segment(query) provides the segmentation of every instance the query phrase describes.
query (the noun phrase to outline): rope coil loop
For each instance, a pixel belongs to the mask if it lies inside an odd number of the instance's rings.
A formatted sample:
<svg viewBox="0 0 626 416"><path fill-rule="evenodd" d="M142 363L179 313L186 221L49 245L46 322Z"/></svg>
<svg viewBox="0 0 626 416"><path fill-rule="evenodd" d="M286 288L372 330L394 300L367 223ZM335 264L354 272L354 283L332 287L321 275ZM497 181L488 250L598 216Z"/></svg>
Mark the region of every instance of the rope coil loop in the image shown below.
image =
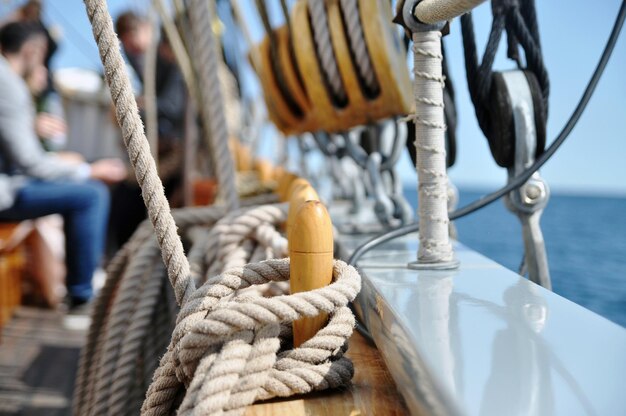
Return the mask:
<svg viewBox="0 0 626 416"><path fill-rule="evenodd" d="M283 397L344 385L352 378L353 370L351 362L343 356L354 325L354 318L347 304L355 298L360 289L360 277L354 268L337 259L334 263L333 283L320 289L270 298L235 294L240 290L258 285L289 280L289 259L279 259L250 264L229 270L209 280L194 292L180 313L172 341L156 372L142 409L143 416L167 413L174 409L177 395L185 388L187 389L178 414L217 414L223 412L242 413L245 407L255 401L279 396ZM289 323L300 318L316 316L323 312L330 314L329 323L313 337L298 348L278 352L280 345L288 345L291 338Z"/></svg>

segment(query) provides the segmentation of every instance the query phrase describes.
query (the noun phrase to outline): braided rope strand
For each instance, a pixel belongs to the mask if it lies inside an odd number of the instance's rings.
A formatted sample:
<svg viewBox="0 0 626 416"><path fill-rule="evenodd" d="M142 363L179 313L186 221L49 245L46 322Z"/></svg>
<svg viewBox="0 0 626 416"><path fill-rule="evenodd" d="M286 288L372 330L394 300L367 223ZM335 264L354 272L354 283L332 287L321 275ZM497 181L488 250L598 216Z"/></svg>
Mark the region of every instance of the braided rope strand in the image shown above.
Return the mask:
<svg viewBox="0 0 626 416"><path fill-rule="evenodd" d="M110 89L117 119L122 131L131 164L135 172L149 216L154 228L170 281L175 289L178 302L182 302L188 284L192 283L189 278L189 267L180 238L177 233L177 227L171 214L169 204L165 196L163 186L158 176L155 163L151 156L143 126L121 54L118 40L113 29L113 24L105 2L101 0L84 0L85 5L104 68L105 77Z"/></svg>
<svg viewBox="0 0 626 416"><path fill-rule="evenodd" d="M200 108L205 129L205 134L209 134L208 142L219 187L218 192L224 200L227 208L233 210L239 207L234 163L228 147L228 133L226 119L224 113L224 103L218 73L219 55L216 49L216 41L210 27L213 20L209 2L204 0L191 0L190 5L190 20L194 44L193 53L198 57L192 61L196 64L196 71L199 77L200 95L203 103Z"/></svg>
<svg viewBox="0 0 626 416"><path fill-rule="evenodd" d="M354 269L341 261L334 261L334 283L321 289L271 298L255 296L230 296L236 291L248 286L289 279L289 259L267 261L229 270L211 279L196 291L188 303L181 311L175 334L147 395L142 411L143 415L154 415L172 407L173 391L188 385L187 394L179 411L183 416L199 411L203 414L220 414L224 411L234 414L242 414L245 407L256 400L308 392L345 384L352 377L353 371L351 363L343 357L344 347L354 325L354 317L346 306L360 290L360 278ZM323 311L330 314L330 320L326 327L299 348L276 355L280 325L307 316L316 316ZM253 368L256 388L248 386ZM201 318L189 321L190 317Z"/></svg>

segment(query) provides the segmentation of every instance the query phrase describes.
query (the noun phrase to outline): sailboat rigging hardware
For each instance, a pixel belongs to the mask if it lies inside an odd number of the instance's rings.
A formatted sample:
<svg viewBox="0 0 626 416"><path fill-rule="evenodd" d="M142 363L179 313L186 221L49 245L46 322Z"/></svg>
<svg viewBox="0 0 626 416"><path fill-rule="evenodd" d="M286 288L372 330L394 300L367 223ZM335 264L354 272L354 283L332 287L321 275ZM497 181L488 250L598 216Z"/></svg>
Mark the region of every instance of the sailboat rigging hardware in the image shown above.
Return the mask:
<svg viewBox="0 0 626 416"><path fill-rule="evenodd" d="M519 69L524 69L531 89L535 113L534 117L537 135L536 158L545 150L546 134L546 124L548 112L549 78L543 60L533 0L515 2L496 0L492 5L494 17L486 48L481 63L478 62L471 12L461 17L465 62L468 86L480 128L487 138L493 157L498 165L508 168L514 165L515 153L515 141L513 125L513 116L507 92L497 72L493 72L492 68L502 33L506 29L508 45L508 56L517 63ZM518 45L522 46L526 63L522 65Z"/></svg>
<svg viewBox="0 0 626 416"><path fill-rule="evenodd" d="M473 213L494 202L503 196L523 185L528 179L550 159L567 139L579 120L587 106L599 82L613 52L626 18L626 1L623 1L617 14L612 30L606 43L603 52L585 89L578 103L562 129L554 140L541 156L537 158L533 164L521 173L510 179L507 185L468 204L451 212L449 216L450 220L455 220ZM352 254L348 263L356 266L362 256L373 249L385 243L408 234L419 231L419 223L413 223L381 234L369 240L357 248Z"/></svg>
<svg viewBox="0 0 626 416"><path fill-rule="evenodd" d="M505 202L508 209L517 215L521 222L525 253L524 260L531 281L551 290L551 284L546 251L544 240L539 221L550 195L549 188L545 180L540 175L537 170L524 185L505 196ZM514 120L515 158L513 165L508 168L509 177L513 178L534 162L538 141L536 128L534 102L529 81L525 73L519 70L497 73L506 88Z"/></svg>
<svg viewBox="0 0 626 416"><path fill-rule="evenodd" d="M557 136L551 144L540 157L538 157L532 165L508 181L507 185L468 204L449 213L450 220L455 220L471 214L494 202L500 198L517 189L528 181L536 171L542 167L556 152L567 139L581 117L589 102L602 76L614 49L626 19L626 1L623 1L618 12L612 29L599 60L589 81L586 86L582 95L574 110ZM419 231L420 224L417 222L388 231L370 239L355 249L349 259L347 263L358 267L358 261L368 252L383 244L411 233ZM354 314L357 318L356 330L372 343L373 339L368 329L360 320L358 314Z"/></svg>
<svg viewBox="0 0 626 416"><path fill-rule="evenodd" d="M143 286L141 280L147 279L154 295L164 295L165 272L158 279L143 270L151 266L162 271L164 266L153 258L161 252L177 305L181 308L171 342L157 369L142 408L142 414L159 414L172 411L180 405L179 414L192 414L194 410L214 414L230 411L237 414L256 400L298 394L345 385L353 374L352 364L344 355L355 320L347 306L360 291L360 277L355 269L338 260L331 260L333 282L328 286L306 292L276 297L248 296L239 292L254 285L289 280L289 259L256 263L252 260L273 253L273 249L286 246L284 237L272 227L261 226L268 221L268 210L275 212L269 219L273 225L286 213L286 206L264 206L232 212L221 220L225 238L207 238L204 243L219 243L215 255L225 250L234 262L253 262L241 267L235 267L209 279L206 284L199 287L194 275L199 269L190 267L192 261L203 261L202 251L192 249L188 258L185 254L172 212L169 208L142 127L137 107L123 63L105 0L84 0L102 61L127 149L146 203L156 237L144 229L135 234L138 239L147 238L146 250L151 257L146 266L145 258L132 256L133 274L130 280L136 289ZM141 384L152 371L135 372L136 364L144 360L134 360L133 353L144 353L146 337L138 336L134 329L146 329L154 316L150 307L162 307L164 303L146 303L132 301L123 305L123 310L139 311L141 319L133 320L118 316L113 320L128 329L129 342L122 343L109 339L108 348L102 351L95 338L89 337L93 355L103 351L105 357L120 358L122 365L118 368L108 359L96 369L113 378L109 383L96 377L97 391L85 385L77 389L77 394L86 393L86 401L103 390L104 396L93 404L82 402L89 414L118 414L127 410L127 402L140 403L144 396L135 386L126 389L124 383L137 375ZM304 342L301 347L278 352L288 323L306 317L315 317L323 312L328 314L330 320L314 337ZM130 244L113 261L113 273L119 278L126 270ZM102 317L113 308L105 295L98 299L96 318ZM234 241L230 214L244 222L234 227L241 232L239 241ZM200 211L210 215L234 207L228 203ZM268 250L257 251L253 245L243 242L251 237L264 244ZM116 292L119 281L111 275L106 293ZM126 298L143 295L139 290L127 290L121 294ZM212 267L223 262L223 257L206 261ZM260 214L258 218L246 218L255 210ZM332 241L331 225L328 219L328 237ZM88 369L84 376L94 376L94 369Z"/></svg>
<svg viewBox="0 0 626 416"><path fill-rule="evenodd" d="M405 52L393 29L389 2L381 0L317 1L299 0L293 7L288 25L272 30L251 54L262 57L255 65L263 90L270 118L283 133L290 134L319 131L339 132L385 118L408 114L411 108L410 81L405 61ZM272 53L277 54L278 60L271 60ZM298 107L288 104L291 98Z"/></svg>
<svg viewBox="0 0 626 416"><path fill-rule="evenodd" d="M364 172L367 176L370 192L374 197L375 202L374 211L381 224L388 228L408 223L413 218L412 209L403 195L400 182L395 169L406 141L407 127L405 123L398 123L395 119L390 122L358 127L343 135L346 152ZM385 123L393 128L393 136L384 133Z"/></svg>

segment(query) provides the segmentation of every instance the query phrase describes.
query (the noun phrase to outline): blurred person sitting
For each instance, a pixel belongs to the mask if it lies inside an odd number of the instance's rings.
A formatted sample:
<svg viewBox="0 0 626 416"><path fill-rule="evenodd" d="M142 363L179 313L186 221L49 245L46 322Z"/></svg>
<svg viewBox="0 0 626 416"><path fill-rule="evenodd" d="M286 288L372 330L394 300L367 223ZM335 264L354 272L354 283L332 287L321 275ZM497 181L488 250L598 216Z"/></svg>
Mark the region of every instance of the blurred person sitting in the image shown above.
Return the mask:
<svg viewBox="0 0 626 416"><path fill-rule="evenodd" d="M18 8L13 14L8 17L7 22L12 22L16 21L23 22L27 22L39 26L46 38L47 46L46 53L43 64L46 69L49 70L52 58L58 49L58 44L61 37L61 33L57 26L49 28L43 21L42 15L43 9L43 5L41 0L28 0ZM43 106L48 95L54 91L52 80L49 73L46 72L47 81L44 88L39 91L36 96L38 107Z"/></svg>
<svg viewBox="0 0 626 416"><path fill-rule="evenodd" d="M115 30L120 40L127 63L127 68L135 94L139 96L142 92L145 55L152 39L153 33L151 25L147 19L131 11L127 11L118 16L115 23Z"/></svg>
<svg viewBox="0 0 626 416"><path fill-rule="evenodd" d="M159 172L164 184L166 195L173 207L182 206L182 143L187 95L185 84L171 47L164 33L162 31L157 51L155 81L158 133L158 150ZM142 118L144 118L143 106L144 100L139 94L143 89L143 76L145 53L150 43L153 32L149 23L146 19L130 11L121 14L116 21L116 30L125 54L139 85L134 88ZM117 185L112 193L111 230L118 248L122 246L132 235L137 227L147 216L140 189L136 183L128 181Z"/></svg>
<svg viewBox="0 0 626 416"><path fill-rule="evenodd" d="M76 160L83 161L81 155L71 152L60 152L65 147L67 140L67 125L63 116L62 109L41 108L36 108L37 112L35 118L35 131L40 140L44 149L51 151L57 151L57 155ZM48 70L45 66L41 65L34 69L25 80L32 96L35 101L41 93L48 88L49 81ZM62 104L58 103L59 107Z"/></svg>
<svg viewBox="0 0 626 416"><path fill-rule="evenodd" d="M93 295L92 280L93 274L102 257L109 206L108 188L101 182L114 183L126 178L126 169L121 161L110 159L102 160L89 164L75 160L66 160L54 154L45 152L38 140L35 128L35 109L26 81L43 63L46 53L46 38L40 27L34 23L13 22L0 29L0 221L18 221L35 218L51 214L63 215L66 240L66 253L68 301L71 309L89 301Z"/></svg>

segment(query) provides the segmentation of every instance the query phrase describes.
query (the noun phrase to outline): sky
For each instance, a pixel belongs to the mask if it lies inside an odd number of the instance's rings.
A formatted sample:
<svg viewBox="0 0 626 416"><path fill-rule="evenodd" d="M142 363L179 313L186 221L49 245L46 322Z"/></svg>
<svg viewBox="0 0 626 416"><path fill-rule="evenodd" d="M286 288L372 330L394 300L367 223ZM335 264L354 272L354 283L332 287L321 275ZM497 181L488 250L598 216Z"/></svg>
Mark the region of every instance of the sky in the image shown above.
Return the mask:
<svg viewBox="0 0 626 416"><path fill-rule="evenodd" d="M555 192L582 194L586 193L626 195L626 34L622 32L606 71L582 118L566 142L542 170L542 174ZM603 0L590 4L589 0L551 1L536 1L545 63L551 77L551 89L547 139L549 143L556 137L576 105L598 61L613 24L618 9L622 0ZM450 34L445 39L448 63L457 94L457 109L459 120L457 135L457 162L450 172L451 180L460 187L482 189L494 189L506 183L506 170L497 166L491 156L486 140L478 127L466 87L460 24L458 19L451 23ZM44 0L44 21L62 32L63 38L60 49L53 61L53 68L78 67L102 71L82 0ZM474 22L479 50L484 47L491 23L491 7L486 3L474 10ZM144 12L149 1L108 0L109 8L114 17L129 7ZM416 178L407 156L400 166L401 176L406 183L416 183ZM513 69L513 64L506 59L504 42L493 68L498 70ZM263 34L258 16L250 15L248 19L254 40L259 40ZM0 20L14 9L22 1L0 0ZM272 16L279 25L278 1L268 1L275 10ZM245 10L253 10L252 0L242 0ZM254 82L254 76L249 73L244 80Z"/></svg>

